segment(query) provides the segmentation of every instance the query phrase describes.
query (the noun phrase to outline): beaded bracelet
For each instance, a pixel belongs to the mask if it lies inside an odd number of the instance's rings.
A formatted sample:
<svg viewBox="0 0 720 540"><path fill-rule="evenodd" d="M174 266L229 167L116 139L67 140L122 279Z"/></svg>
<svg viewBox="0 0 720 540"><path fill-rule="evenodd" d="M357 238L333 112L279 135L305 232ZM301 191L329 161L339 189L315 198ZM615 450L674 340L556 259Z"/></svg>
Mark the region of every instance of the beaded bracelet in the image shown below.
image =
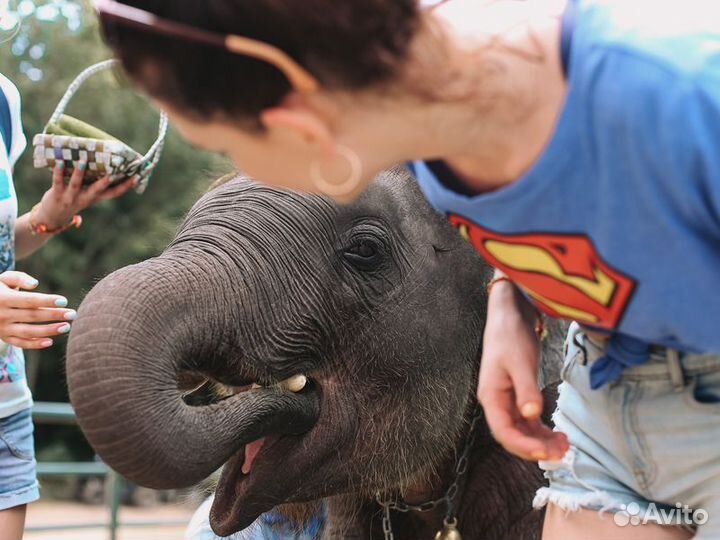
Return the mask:
<svg viewBox="0 0 720 540"><path fill-rule="evenodd" d="M512 280L509 277L505 276L497 276L499 277L494 277L487 285L487 292L489 296L494 286L498 283L503 282L507 282L513 284Z"/></svg>
<svg viewBox="0 0 720 540"><path fill-rule="evenodd" d="M55 228L50 228L46 223L36 223L36 214L40 204L36 204L32 209L30 215L30 231L33 236L42 235L54 235L59 234L73 228L79 229L82 224L82 218L79 214L74 215L68 224Z"/></svg>
<svg viewBox="0 0 720 540"><path fill-rule="evenodd" d="M543 341L547 336L548 333L545 321L545 314L533 305L537 317L534 330L539 340ZM514 282L507 276L494 277L487 285L487 292L489 296L494 286L500 282L507 282L514 285Z"/></svg>

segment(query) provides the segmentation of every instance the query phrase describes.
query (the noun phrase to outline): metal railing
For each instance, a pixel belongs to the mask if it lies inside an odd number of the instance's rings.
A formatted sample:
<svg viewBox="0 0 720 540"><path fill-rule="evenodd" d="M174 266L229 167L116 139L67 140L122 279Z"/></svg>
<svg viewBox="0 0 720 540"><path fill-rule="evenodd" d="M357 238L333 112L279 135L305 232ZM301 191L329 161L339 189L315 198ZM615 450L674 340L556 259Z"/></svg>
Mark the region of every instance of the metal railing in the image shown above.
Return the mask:
<svg viewBox="0 0 720 540"><path fill-rule="evenodd" d="M176 527L186 525L186 521L171 520L120 522L119 513L122 497L124 479L102 462L40 462L37 466L38 477L63 477L67 476L86 477L105 477L108 487L106 501L109 511L109 520L98 522L36 526L27 527L25 532L55 531L91 529L107 529L110 540L117 540L117 535L120 528ZM36 424L77 425L76 416L70 404L64 403L36 402L33 408L33 419Z"/></svg>

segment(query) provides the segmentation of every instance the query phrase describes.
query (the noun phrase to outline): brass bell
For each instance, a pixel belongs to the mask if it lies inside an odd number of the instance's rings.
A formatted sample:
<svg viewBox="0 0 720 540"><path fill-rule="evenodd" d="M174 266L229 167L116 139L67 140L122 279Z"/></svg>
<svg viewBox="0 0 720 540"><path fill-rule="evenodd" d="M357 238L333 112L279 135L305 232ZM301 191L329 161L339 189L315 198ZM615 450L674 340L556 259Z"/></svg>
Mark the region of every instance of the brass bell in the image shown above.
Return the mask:
<svg viewBox="0 0 720 540"><path fill-rule="evenodd" d="M435 540L462 540L462 537L460 533L457 528L457 521L454 517L451 521L446 518L444 521L443 529L436 534Z"/></svg>

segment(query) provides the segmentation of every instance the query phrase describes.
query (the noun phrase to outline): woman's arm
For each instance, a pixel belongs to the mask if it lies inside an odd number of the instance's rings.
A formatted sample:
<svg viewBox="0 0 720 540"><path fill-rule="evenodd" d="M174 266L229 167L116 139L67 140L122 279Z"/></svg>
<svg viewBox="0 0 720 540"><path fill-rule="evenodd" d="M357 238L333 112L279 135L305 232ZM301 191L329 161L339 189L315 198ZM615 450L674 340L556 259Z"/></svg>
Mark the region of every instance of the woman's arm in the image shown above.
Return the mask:
<svg viewBox="0 0 720 540"><path fill-rule="evenodd" d="M27 213L17 218L15 233L16 251L16 256L17 260L25 258L39 249L53 236L51 235L33 235L31 231L31 223L30 213Z"/></svg>
<svg viewBox="0 0 720 540"><path fill-rule="evenodd" d="M483 407L488 424L497 441L507 450L523 458L533 460L560 460L569 447L564 434L554 432L540 421L544 400L537 381L540 354L540 341L535 330L538 315L535 309L511 281L496 281L490 289L478 391L478 397ZM505 277L501 272L496 271L495 280Z"/></svg>
<svg viewBox="0 0 720 540"><path fill-rule="evenodd" d="M21 259L28 256L36 251L46 243L54 234L38 234L33 231L33 223L46 225L50 231L61 229L70 222L76 214L100 201L119 197L136 185L136 177L109 189L111 181L109 177L101 179L85 189L82 184L87 164L81 163L75 168L68 184L64 183L63 172L64 164L60 161L53 173L53 185L44 195L35 210L18 218L15 231L15 240L16 258Z"/></svg>

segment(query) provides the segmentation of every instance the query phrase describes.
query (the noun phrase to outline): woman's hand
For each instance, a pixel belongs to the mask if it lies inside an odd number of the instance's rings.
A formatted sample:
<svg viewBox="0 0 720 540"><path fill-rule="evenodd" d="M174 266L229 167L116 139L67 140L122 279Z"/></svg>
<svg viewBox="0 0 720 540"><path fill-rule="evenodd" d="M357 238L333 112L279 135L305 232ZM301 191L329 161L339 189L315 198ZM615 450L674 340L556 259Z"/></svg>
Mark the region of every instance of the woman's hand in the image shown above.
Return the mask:
<svg viewBox="0 0 720 540"><path fill-rule="evenodd" d="M51 229L59 228L70 222L74 215L78 213L100 201L111 199L121 196L136 185L137 177L132 178L110 189L111 178L106 176L87 187L83 187L83 180L87 167L87 163L81 162L75 168L67 186L63 179L64 162L59 161L53 172L53 185L43 196L35 215L37 222L46 224Z"/></svg>
<svg viewBox="0 0 720 540"><path fill-rule="evenodd" d="M537 381L540 352L540 342L535 332L535 311L510 282L497 282L493 288L489 299L478 390L478 398L482 404L487 422L496 440L509 452L528 460L560 460L569 448L565 435L551 430L540 419L543 407L543 400Z"/></svg>
<svg viewBox="0 0 720 540"><path fill-rule="evenodd" d="M62 296L19 291L22 289L30 290L37 287L38 281L26 273L14 271L0 273L0 339L9 344L25 349L45 349L53 344L52 337L67 334L70 330L69 321L75 320L76 312L70 309L64 309L68 301Z"/></svg>

